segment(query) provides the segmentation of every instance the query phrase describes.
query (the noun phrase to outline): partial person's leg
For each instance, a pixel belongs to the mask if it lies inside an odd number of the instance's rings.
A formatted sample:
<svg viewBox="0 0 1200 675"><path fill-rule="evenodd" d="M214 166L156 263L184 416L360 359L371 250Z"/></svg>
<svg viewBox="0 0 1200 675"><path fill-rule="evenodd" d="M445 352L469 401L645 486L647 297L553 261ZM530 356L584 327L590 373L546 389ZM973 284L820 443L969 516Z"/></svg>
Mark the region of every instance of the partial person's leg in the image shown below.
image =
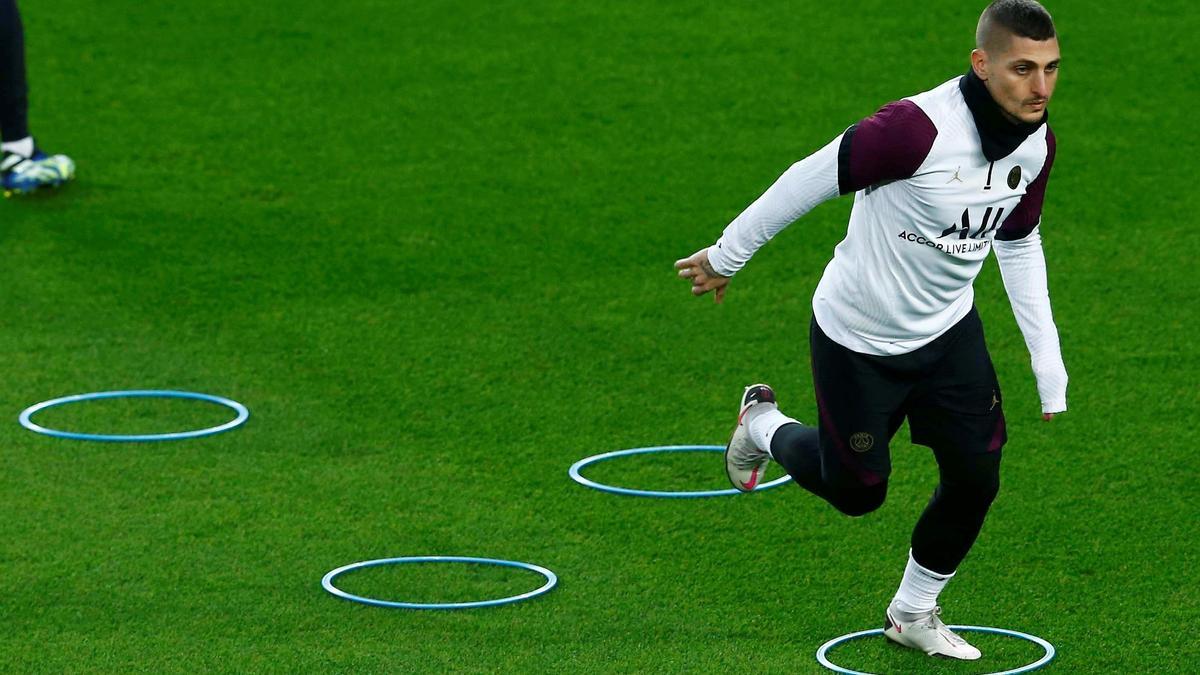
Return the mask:
<svg viewBox="0 0 1200 675"><path fill-rule="evenodd" d="M901 584L894 598L894 607L909 616L917 616L932 611L937 605L938 596L953 576L978 536L990 506L999 489L1000 451L977 455L966 455L956 452L934 450L939 457L940 483L914 529L908 561Z"/></svg>
<svg viewBox="0 0 1200 675"><path fill-rule="evenodd" d="M922 350L921 356L930 360L928 374L913 392L908 418L914 443L932 447L938 462L940 481L929 504L914 529L908 561L899 587L886 613L885 636L892 641L933 654L968 660L980 659L980 651L949 629L939 618L938 597L974 543L999 486L1000 451L1005 439L998 384L986 348L978 315L972 310L960 323Z"/></svg>
<svg viewBox="0 0 1200 675"><path fill-rule="evenodd" d="M781 464L798 485L819 496L847 515L860 516L877 509L885 501L890 470L889 441L903 419L902 408L908 386L883 365L888 357L871 357L855 353L830 340L813 320L810 330L813 375L819 413L818 427L801 425L774 410L772 417L764 416L751 431L768 443L773 458Z"/></svg>
<svg viewBox="0 0 1200 675"><path fill-rule="evenodd" d="M0 135L5 145L27 140L32 145L27 118L27 90L23 30L15 0L0 0ZM32 146L25 154L27 156L32 154Z"/></svg>
<svg viewBox="0 0 1200 675"><path fill-rule="evenodd" d="M60 154L49 155L39 149L28 127L28 106L23 28L15 0L0 0L0 186L5 197L35 192L43 188L53 188L73 180L76 167L70 157Z"/></svg>
<svg viewBox="0 0 1200 675"><path fill-rule="evenodd" d="M999 490L1001 453L1006 437L999 385L984 340L981 323L974 310L947 335L936 368L916 390L909 417L913 442L931 447L939 466L939 484L913 531L909 567L896 598L903 612L931 611L942 588L953 575L976 540L989 509Z"/></svg>
<svg viewBox="0 0 1200 675"><path fill-rule="evenodd" d="M954 573L973 545L982 527L989 509L999 490L1001 454L1000 450L981 455L966 455L949 449L935 450L939 458L940 482L914 530L912 537L913 556L922 566L939 574L950 575Z"/></svg>

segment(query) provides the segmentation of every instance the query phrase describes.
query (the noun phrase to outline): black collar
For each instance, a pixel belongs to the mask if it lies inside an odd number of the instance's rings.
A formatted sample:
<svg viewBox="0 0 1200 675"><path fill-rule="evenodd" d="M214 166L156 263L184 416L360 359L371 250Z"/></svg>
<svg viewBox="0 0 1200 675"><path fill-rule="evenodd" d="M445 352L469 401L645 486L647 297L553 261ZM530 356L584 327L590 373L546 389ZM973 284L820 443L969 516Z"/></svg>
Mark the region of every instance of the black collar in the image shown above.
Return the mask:
<svg viewBox="0 0 1200 675"><path fill-rule="evenodd" d="M982 145L983 153L988 161L994 162L1010 154L1029 136L1048 120L1048 111L1044 112L1042 119L1036 123L1014 122L1006 117L988 91L985 84L971 69L959 80L959 88L973 116Z"/></svg>

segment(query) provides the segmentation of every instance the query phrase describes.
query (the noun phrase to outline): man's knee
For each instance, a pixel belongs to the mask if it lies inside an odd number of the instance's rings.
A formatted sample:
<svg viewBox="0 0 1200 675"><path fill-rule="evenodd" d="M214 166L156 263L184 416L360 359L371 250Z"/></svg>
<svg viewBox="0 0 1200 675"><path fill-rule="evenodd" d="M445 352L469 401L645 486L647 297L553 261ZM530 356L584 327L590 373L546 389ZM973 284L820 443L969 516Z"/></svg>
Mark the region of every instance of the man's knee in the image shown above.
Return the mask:
<svg viewBox="0 0 1200 675"><path fill-rule="evenodd" d="M978 495L978 498L982 501L986 500L989 505L995 499L998 494L1000 487L1000 479L998 473L987 475L974 484L974 488Z"/></svg>
<svg viewBox="0 0 1200 675"><path fill-rule="evenodd" d="M847 490L839 491L835 498L829 501L843 514L854 517L863 516L876 510L885 502L887 489L887 482L885 481L872 486L865 486Z"/></svg>
<svg viewBox="0 0 1200 675"><path fill-rule="evenodd" d="M1000 487L1000 481L998 466L982 466L977 470L952 481L943 481L940 487L947 497L956 503L981 507L985 509L990 506L998 494Z"/></svg>

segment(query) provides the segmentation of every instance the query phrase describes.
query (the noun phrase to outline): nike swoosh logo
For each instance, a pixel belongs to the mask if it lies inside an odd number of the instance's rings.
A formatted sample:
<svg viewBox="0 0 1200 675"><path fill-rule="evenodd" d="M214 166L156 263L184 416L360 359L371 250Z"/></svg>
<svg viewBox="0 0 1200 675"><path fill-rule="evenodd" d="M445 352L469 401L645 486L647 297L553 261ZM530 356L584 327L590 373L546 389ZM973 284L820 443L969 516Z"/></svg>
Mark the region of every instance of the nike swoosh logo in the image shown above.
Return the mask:
<svg viewBox="0 0 1200 675"><path fill-rule="evenodd" d="M747 405L740 411L737 422L740 427L746 414L751 406Z"/></svg>
<svg viewBox="0 0 1200 675"><path fill-rule="evenodd" d="M749 482L742 482L743 488L747 490L753 490L758 482L758 473L759 469L755 468L752 472L751 477Z"/></svg>

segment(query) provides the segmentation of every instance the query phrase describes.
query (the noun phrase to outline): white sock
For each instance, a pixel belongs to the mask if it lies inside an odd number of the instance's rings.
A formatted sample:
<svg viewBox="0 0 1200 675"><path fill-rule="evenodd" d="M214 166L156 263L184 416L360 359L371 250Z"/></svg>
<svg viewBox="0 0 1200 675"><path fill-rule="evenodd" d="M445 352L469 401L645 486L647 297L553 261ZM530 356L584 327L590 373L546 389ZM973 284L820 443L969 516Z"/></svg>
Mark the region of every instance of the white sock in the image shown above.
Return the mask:
<svg viewBox="0 0 1200 675"><path fill-rule="evenodd" d="M941 574L925 568L915 561L910 548L908 560L901 583L892 602L900 611L915 615L926 614L936 608L938 596L953 575Z"/></svg>
<svg viewBox="0 0 1200 675"><path fill-rule="evenodd" d="M757 447L770 454L771 442L777 430L784 425L790 423L796 423L797 421L785 415L775 405L759 403L750 407L746 414L747 418L744 422L751 437Z"/></svg>
<svg viewBox="0 0 1200 675"><path fill-rule="evenodd" d="M0 146L0 151L7 152L11 152L22 156L28 158L32 156L35 148L34 141L32 136L28 136L24 138L16 141L3 142Z"/></svg>

